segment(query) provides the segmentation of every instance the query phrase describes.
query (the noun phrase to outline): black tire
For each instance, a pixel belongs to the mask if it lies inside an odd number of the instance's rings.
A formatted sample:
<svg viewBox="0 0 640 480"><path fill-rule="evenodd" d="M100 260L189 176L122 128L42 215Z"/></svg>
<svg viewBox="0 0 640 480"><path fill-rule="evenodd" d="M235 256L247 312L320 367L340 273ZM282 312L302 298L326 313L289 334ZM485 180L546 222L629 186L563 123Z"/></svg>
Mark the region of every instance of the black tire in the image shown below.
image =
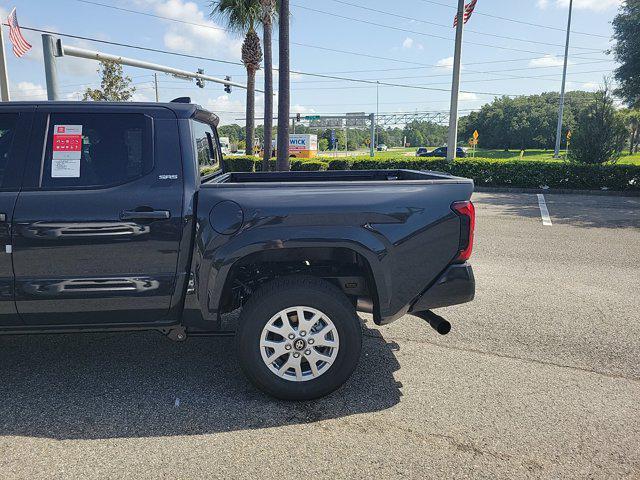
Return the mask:
<svg viewBox="0 0 640 480"><path fill-rule="evenodd" d="M274 397L285 400L312 400L326 395L343 385L353 372L359 360L362 343L362 328L353 306L345 295L331 283L314 277L304 276L292 276L275 280L259 288L244 306L240 316L236 338L239 363L244 373L255 386ZM293 306L306 306L320 311L332 321L336 328L339 338L339 348L334 361L327 370L316 378L305 381L292 381L277 376L262 359L260 345L260 337L267 322L279 312Z"/></svg>

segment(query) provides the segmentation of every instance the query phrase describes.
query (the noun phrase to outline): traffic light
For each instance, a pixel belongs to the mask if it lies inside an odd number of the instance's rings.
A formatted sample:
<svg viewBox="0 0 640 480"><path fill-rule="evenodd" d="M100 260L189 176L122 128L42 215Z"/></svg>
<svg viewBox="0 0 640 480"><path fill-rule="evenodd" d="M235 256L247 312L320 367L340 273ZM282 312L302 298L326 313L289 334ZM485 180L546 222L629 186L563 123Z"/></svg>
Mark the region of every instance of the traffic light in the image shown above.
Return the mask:
<svg viewBox="0 0 640 480"><path fill-rule="evenodd" d="M224 91L229 94L230 94L232 90L230 84L225 84ZM229 82L231 81L231 76L225 76L225 80Z"/></svg>
<svg viewBox="0 0 640 480"><path fill-rule="evenodd" d="M299 122L301 121L301 115L302 114L298 113L296 115L296 121Z"/></svg>
<svg viewBox="0 0 640 480"><path fill-rule="evenodd" d="M204 88L205 84L203 79L199 78L196 78L196 85L200 88ZM204 69L198 69L197 72L198 74L203 75L204 73Z"/></svg>

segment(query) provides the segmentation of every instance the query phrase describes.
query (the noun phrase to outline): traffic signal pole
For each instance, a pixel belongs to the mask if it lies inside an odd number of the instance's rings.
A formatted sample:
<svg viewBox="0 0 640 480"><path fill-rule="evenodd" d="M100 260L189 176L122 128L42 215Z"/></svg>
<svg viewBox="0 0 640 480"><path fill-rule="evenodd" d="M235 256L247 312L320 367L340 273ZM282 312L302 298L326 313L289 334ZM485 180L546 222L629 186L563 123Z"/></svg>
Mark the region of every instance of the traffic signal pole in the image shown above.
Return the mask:
<svg viewBox="0 0 640 480"><path fill-rule="evenodd" d="M453 74L451 94L450 116L447 149L447 161L452 162L456 159L457 139L458 115L458 104L460 81L461 59L462 42L463 38L464 14L465 0L458 0L457 15L457 20L453 68Z"/></svg>

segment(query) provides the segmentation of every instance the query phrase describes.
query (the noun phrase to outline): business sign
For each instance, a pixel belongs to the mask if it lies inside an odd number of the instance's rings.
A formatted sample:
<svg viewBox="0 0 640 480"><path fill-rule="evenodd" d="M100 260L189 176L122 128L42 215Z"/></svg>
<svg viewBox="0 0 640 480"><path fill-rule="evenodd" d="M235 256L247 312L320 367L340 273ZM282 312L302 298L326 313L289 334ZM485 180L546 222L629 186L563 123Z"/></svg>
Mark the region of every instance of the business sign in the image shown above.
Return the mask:
<svg viewBox="0 0 640 480"><path fill-rule="evenodd" d="M52 178L80 178L80 164L82 149L82 125L54 125L51 174Z"/></svg>
<svg viewBox="0 0 640 480"><path fill-rule="evenodd" d="M317 135L294 135L296 134L290 136L290 152L300 152L310 150L317 150Z"/></svg>

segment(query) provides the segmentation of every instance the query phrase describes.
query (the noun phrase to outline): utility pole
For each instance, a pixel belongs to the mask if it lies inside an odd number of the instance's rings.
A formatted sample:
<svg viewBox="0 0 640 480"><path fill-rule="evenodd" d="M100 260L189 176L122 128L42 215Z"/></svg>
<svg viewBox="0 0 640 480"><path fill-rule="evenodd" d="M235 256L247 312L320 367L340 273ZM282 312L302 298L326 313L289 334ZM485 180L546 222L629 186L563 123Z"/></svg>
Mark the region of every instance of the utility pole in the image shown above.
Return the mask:
<svg viewBox="0 0 640 480"><path fill-rule="evenodd" d="M559 158L559 153L561 144L563 120L565 93L566 77L568 61L568 54L570 38L570 31L572 15L572 10L573 0L570 0L569 7L568 21L567 25L563 72L560 96L558 116L558 121L556 135L556 141L554 153L554 158Z"/></svg>
<svg viewBox="0 0 640 480"><path fill-rule="evenodd" d="M453 74L451 94L450 116L447 149L447 161L452 162L456 159L457 141L458 113L458 102L460 82L461 58L462 43L463 37L464 15L464 0L458 0L457 15L457 22L455 40L455 46L453 68Z"/></svg>
<svg viewBox="0 0 640 480"><path fill-rule="evenodd" d="M2 27L0 24L0 101L10 101L10 99L8 73L6 62L6 57Z"/></svg>
<svg viewBox="0 0 640 480"><path fill-rule="evenodd" d="M375 155L374 144L376 127L377 117L374 116L374 114L370 114L370 140L369 144L370 150L370 158L374 158Z"/></svg>
<svg viewBox="0 0 640 480"><path fill-rule="evenodd" d="M376 133L375 142L375 146L377 147L379 143L378 123L379 111L379 86L380 82L378 80L376 83L376 114L375 129Z"/></svg>
<svg viewBox="0 0 640 480"><path fill-rule="evenodd" d="M155 94L156 101L157 103L159 102L159 98L158 83L157 73L154 73Z"/></svg>
<svg viewBox="0 0 640 480"><path fill-rule="evenodd" d="M60 55L54 37L48 34L43 34L42 36L45 73L47 89L47 97L49 101L56 101L60 99L59 87L57 73L57 62L56 57Z"/></svg>
<svg viewBox="0 0 640 480"><path fill-rule="evenodd" d="M348 155L348 128L345 122L345 157L349 156Z"/></svg>

